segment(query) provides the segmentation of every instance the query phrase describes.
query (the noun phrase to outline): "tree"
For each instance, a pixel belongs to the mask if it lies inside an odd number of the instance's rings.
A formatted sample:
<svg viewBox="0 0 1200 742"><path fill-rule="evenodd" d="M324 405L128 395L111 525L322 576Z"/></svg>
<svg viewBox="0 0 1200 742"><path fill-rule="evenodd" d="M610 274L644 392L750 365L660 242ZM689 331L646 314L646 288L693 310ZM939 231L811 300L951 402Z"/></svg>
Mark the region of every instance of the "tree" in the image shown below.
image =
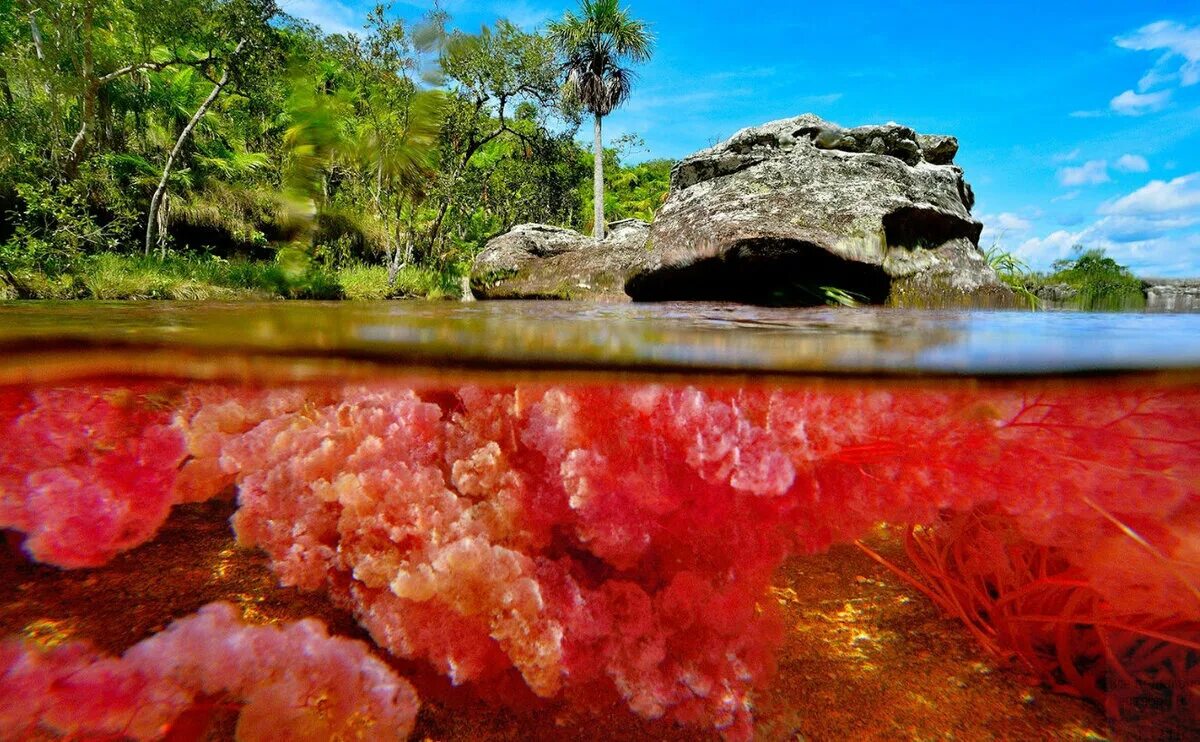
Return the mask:
<svg viewBox="0 0 1200 742"><path fill-rule="evenodd" d="M443 44L445 15L435 9L424 21L411 27L388 16L389 6L378 5L368 14L365 36L335 37L329 58L318 62L316 70L302 71L288 108L292 122L286 135L291 161L289 181L293 191L312 201L317 216L335 217L342 194L358 210L369 204L370 219L379 227L389 272L389 284L394 285L400 268L412 260L416 209L425 198L435 174L433 159L444 114L444 94L439 90L422 88L410 73L421 66L423 56L435 54Z"/></svg>
<svg viewBox="0 0 1200 742"><path fill-rule="evenodd" d="M548 140L544 126L534 121L514 121L514 111L523 106L533 106L530 110L541 113L557 104L558 91L553 45L540 35L525 33L508 21L499 20L493 29L483 27L477 36L457 32L452 37L441 60L442 69L451 87L452 94L443 132L442 173L440 180L440 203L428 236L431 249L444 239L444 221L464 202L460 199L464 176L472 164L489 146L501 139L520 141L524 150L539 148Z"/></svg>
<svg viewBox="0 0 1200 742"><path fill-rule="evenodd" d="M625 102L632 92L633 73L626 64L646 62L651 56L653 39L645 23L631 17L628 10L619 7L619 0L581 0L580 14L568 11L562 20L551 24L548 32L565 59L563 67L566 73L565 90L566 97L594 115L594 235L598 242L605 236L602 119Z"/></svg>
<svg viewBox="0 0 1200 742"><path fill-rule="evenodd" d="M212 77L206 68L210 65L197 66L207 76L214 86L179 134L163 168L161 177L151 199L146 224L144 254L150 255L156 225L164 257L166 252L165 230L161 218L161 204L167 190L172 170L190 136L219 96L232 81L239 58L248 45L262 46L262 39L273 34L269 24L279 10L274 0L229 0L221 5L213 8L214 19L228 37L237 36L237 40L232 50L224 54L224 68L219 78ZM210 42L221 39L221 33L210 35Z"/></svg>

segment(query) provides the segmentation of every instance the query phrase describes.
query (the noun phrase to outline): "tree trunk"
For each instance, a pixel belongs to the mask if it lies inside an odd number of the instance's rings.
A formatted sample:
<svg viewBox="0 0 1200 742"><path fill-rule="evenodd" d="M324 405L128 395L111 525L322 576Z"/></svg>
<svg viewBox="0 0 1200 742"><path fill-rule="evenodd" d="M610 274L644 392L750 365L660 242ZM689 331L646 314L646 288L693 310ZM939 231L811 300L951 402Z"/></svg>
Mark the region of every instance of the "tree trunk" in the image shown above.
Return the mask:
<svg viewBox="0 0 1200 742"><path fill-rule="evenodd" d="M240 53L245 44L245 40L241 40L226 66L221 78L205 100L196 111L180 135L165 165L162 177L152 197L147 222L145 241L145 254L150 255L153 239L154 227L158 219L162 201L173 166L187 139L211 106L228 83L234 58ZM162 252L165 258L165 243Z"/></svg>
<svg viewBox="0 0 1200 742"><path fill-rule="evenodd" d="M31 29L31 34L35 49L36 56L39 61L44 61L44 53L42 37L36 19L36 15L37 11L34 11L29 14L29 18Z"/></svg>
<svg viewBox="0 0 1200 742"><path fill-rule="evenodd" d="M84 158L88 142L89 128L94 116L96 100L99 85L94 70L93 28L94 24L94 4L90 2L85 5L82 34L83 49L82 74L84 85L80 128L69 150L67 167L68 175L72 178L76 175L80 164Z"/></svg>
<svg viewBox="0 0 1200 742"><path fill-rule="evenodd" d="M604 215L604 179L602 129L602 117L596 113L594 128L594 226L593 234L596 240L601 242L605 237L606 225Z"/></svg>

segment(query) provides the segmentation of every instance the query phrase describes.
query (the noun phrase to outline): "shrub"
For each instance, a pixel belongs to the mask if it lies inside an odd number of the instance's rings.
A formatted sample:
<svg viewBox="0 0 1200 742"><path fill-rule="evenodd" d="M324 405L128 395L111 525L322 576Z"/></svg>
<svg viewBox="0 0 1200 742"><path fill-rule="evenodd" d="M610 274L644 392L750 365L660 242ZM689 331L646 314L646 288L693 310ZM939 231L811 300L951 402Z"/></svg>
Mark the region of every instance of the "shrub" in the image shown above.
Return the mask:
<svg viewBox="0 0 1200 742"><path fill-rule="evenodd" d="M1144 309L1146 300L1143 284L1128 268L1120 265L1110 258L1100 249L1086 250L1077 245L1073 258L1057 261L1053 265L1055 271L1050 277L1050 282L1066 283L1078 292L1073 304L1078 308L1087 311L1112 311Z"/></svg>

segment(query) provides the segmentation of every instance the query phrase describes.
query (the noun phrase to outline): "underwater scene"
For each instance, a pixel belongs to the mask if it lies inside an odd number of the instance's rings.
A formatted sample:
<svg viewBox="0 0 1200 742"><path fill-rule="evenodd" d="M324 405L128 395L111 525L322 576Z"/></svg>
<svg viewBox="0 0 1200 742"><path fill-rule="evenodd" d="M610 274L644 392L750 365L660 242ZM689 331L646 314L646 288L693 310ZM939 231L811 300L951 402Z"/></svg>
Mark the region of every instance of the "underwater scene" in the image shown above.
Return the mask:
<svg viewBox="0 0 1200 742"><path fill-rule="evenodd" d="M728 305L413 305L7 305L0 308L0 580L0 739L419 739L442 740L577 739L1187 739L1200 731L1200 382L1196 316L904 312L766 309Z"/></svg>

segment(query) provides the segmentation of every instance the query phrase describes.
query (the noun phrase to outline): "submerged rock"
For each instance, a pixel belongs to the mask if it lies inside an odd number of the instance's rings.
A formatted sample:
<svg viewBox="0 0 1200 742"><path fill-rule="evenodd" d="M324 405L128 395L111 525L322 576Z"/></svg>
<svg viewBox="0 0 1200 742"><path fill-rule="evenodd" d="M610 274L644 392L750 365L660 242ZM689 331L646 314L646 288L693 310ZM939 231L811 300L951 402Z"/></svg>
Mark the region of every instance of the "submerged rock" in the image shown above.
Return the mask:
<svg viewBox="0 0 1200 742"><path fill-rule="evenodd" d="M592 238L568 229L538 224L521 225L489 242L472 267L470 288L478 299L592 299L628 301L624 286L628 278L645 264L645 246L650 227L639 219L613 223L605 240L599 243Z"/></svg>
<svg viewBox="0 0 1200 742"><path fill-rule="evenodd" d="M650 260L625 285L634 300L728 300L773 304L825 304L832 295L849 296L860 302L905 305L1008 304L1012 293L1001 284L978 245L983 225L970 216L975 197L960 168L952 164L959 145L953 137L920 135L908 127L892 124L844 129L809 114L741 131L727 141L682 160L672 173L672 192L650 232Z"/></svg>

